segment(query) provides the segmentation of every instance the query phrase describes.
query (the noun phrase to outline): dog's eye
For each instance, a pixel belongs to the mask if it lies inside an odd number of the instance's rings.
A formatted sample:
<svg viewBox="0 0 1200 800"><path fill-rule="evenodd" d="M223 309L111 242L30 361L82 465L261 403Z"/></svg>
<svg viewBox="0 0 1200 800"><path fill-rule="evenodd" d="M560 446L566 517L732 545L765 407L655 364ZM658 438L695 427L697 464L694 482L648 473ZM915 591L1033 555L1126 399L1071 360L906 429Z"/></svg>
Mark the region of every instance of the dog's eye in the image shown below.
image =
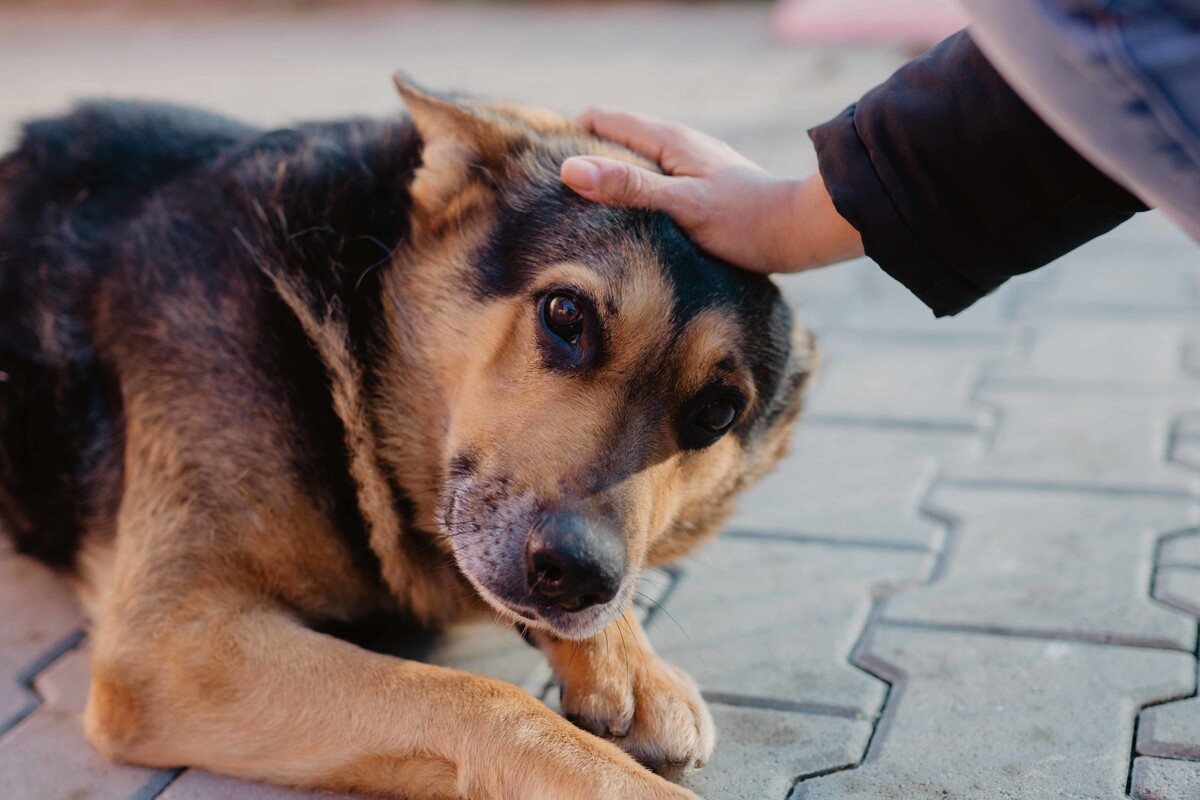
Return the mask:
<svg viewBox="0 0 1200 800"><path fill-rule="evenodd" d="M742 410L744 403L739 393L727 387L712 386L699 394L684 410L683 419L680 431L680 444L686 449L692 450L705 448L716 442L733 426Z"/></svg>
<svg viewBox="0 0 1200 800"><path fill-rule="evenodd" d="M543 302L543 318L547 328L565 342L576 345L583 330L584 314L579 301L573 295L563 292L548 294Z"/></svg>
<svg viewBox="0 0 1200 800"><path fill-rule="evenodd" d="M738 410L735 404L727 399L717 399L711 401L698 409L694 413L692 419L693 423L715 434L723 433L731 426L737 415Z"/></svg>

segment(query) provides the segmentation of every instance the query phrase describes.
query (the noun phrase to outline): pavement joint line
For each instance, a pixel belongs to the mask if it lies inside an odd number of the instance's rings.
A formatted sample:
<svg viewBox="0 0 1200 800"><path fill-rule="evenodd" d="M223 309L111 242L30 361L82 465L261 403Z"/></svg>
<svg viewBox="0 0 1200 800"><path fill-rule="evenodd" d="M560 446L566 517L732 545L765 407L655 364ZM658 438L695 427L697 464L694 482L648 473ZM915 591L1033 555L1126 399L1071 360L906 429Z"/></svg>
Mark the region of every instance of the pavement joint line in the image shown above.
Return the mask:
<svg viewBox="0 0 1200 800"><path fill-rule="evenodd" d="M712 691L702 691L702 695L706 701L712 704L736 707L779 711L791 713L856 720L869 719L860 710L851 707L819 703L798 702L775 698L760 697L735 693Z"/></svg>
<svg viewBox="0 0 1200 800"><path fill-rule="evenodd" d="M793 782L785 800L802 800L805 791L803 784L814 779L839 772L857 769L870 758L882 740L893 716L902 690L902 672L880 660L869 660L863 656L870 638L879 625L883 624L884 612L888 598L907 587L892 587L875 598L848 660L851 665L884 684L884 692L862 755L856 763L800 775ZM935 555L933 565L925 579L916 585L929 586L942 577L949 554L953 549L958 521L932 507L932 497L943 481L942 468L935 465L926 477L917 506L918 515L937 523L943 533L938 547L932 551Z"/></svg>
<svg viewBox="0 0 1200 800"><path fill-rule="evenodd" d="M1157 321L1179 319L1186 321L1192 319L1200 310L1200 303L1192 304L1185 303L1173 304L1141 304L1134 306L1123 306L1101 303L1072 303L1059 301L1033 302L1028 310L1037 312L1036 321L1052 316L1055 321L1096 321L1133 322L1149 320ZM1036 320L1025 316L1022 321L1028 324L1034 324Z"/></svg>
<svg viewBox="0 0 1200 800"><path fill-rule="evenodd" d="M36 712L45 703L35 685L37 678L61 658L81 645L86 638L86 630L76 629L46 650L42 655L16 677L15 681L28 695L29 699L25 706L9 719L0 723L0 738L4 737Z"/></svg>
<svg viewBox="0 0 1200 800"><path fill-rule="evenodd" d="M167 770L159 770L138 790L128 800L154 800L159 797L185 773L185 767Z"/></svg>
<svg viewBox="0 0 1200 800"><path fill-rule="evenodd" d="M1196 382L1195 377L1181 371L1181 376L1173 381L1144 382L1140 381L1119 381L1103 379L1069 379L990 377L984 387L986 391L1022 392L1068 396L1093 395L1108 397L1117 396L1123 399L1159 399L1165 390L1200 389L1189 385ZM1163 402L1171 402L1170 398Z"/></svg>
<svg viewBox="0 0 1200 800"><path fill-rule="evenodd" d="M877 343L881 339L887 341L890 347L901 345L951 349L970 349L985 346L1003 347L1012 343L1009 334L976 333L959 331L950 333L939 333L890 328L874 328L856 327L840 324L833 324L818 332L833 337L860 338L864 340Z"/></svg>
<svg viewBox="0 0 1200 800"><path fill-rule="evenodd" d="M1140 487L1123 484L1081 483L1050 481L1025 481L1003 478L968 479L962 478L944 477L941 484L950 488L997 491L1023 491L1047 493L1064 493L1111 496L1196 500L1200 498L1200 485L1190 489L1186 488L1156 487L1152 486ZM1191 467L1190 463L1182 466Z"/></svg>
<svg viewBox="0 0 1200 800"><path fill-rule="evenodd" d="M853 549L864 549L885 550L910 553L932 553L936 551L932 548L915 544L874 539L847 538L818 534L799 533L793 534L782 531L770 531L750 529L731 529L722 534L723 539L771 541L799 545L810 544Z"/></svg>
<svg viewBox="0 0 1200 800"><path fill-rule="evenodd" d="M809 781L832 774L858 769L875 753L894 714L902 690L903 672L881 660L869 661L862 656L879 620L884 597L875 599L848 659L851 665L884 684L884 692L877 712L871 720L871 732L858 760L851 764L817 770L797 776L785 796L785 800L801 800L806 793L804 784Z"/></svg>
<svg viewBox="0 0 1200 800"><path fill-rule="evenodd" d="M1082 644L1194 654L1194 649L1180 647L1160 639L1120 636L1095 635L1066 631L1029 629L1003 626L934 622L918 620L886 618L879 620L879 625L896 629L927 631L933 633L955 634L1027 640L1040 640L1073 644Z"/></svg>
<svg viewBox="0 0 1200 800"><path fill-rule="evenodd" d="M1181 456L1181 445L1196 442L1197 438L1190 428L1194 423L1191 412L1176 416L1172 421L1167 436L1165 460L1167 464L1177 465L1185 469L1200 471L1200 462L1193 462Z"/></svg>
<svg viewBox="0 0 1200 800"><path fill-rule="evenodd" d="M991 427L990 421L977 423L927 419L908 419L830 414L813 414L804 416L805 423L836 427L863 427L910 430L921 432L963 434L981 434ZM981 417L989 412L980 411Z"/></svg>

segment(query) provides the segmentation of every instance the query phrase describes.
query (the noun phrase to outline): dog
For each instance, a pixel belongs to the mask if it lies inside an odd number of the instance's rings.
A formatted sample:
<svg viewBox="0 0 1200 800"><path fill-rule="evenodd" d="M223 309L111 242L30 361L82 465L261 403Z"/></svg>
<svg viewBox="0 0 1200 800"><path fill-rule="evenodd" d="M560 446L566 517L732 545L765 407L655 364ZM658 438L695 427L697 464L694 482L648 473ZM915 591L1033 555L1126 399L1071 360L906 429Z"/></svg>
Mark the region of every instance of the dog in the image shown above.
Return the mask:
<svg viewBox="0 0 1200 800"><path fill-rule="evenodd" d="M816 358L814 342L768 278L739 271L698 251L663 214L593 205L561 186L558 167L568 155L599 154L652 166L547 110L430 92L397 78L409 114L386 120L354 119L266 132L202 111L157 103L85 102L67 115L27 123L18 147L0 161L0 519L19 549L55 567L74 583L94 628L85 735L109 759L154 767L190 766L285 785L414 798L695 798L668 778L707 761L714 747L714 725L694 681L656 656L630 608L643 569L679 558L719 531L738 493L784 454ZM396 615L432 628L485 613L513 625L548 658L560 687L564 718L510 684L369 651L322 631L375 614Z"/></svg>

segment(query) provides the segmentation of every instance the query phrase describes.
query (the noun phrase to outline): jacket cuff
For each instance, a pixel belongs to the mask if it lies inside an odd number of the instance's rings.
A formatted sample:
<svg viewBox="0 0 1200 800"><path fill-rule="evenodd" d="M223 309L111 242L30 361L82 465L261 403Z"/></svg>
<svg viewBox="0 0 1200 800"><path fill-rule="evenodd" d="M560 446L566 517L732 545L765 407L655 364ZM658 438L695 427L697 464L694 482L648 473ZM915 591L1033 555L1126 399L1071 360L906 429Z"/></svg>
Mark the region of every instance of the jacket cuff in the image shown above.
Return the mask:
<svg viewBox="0 0 1200 800"><path fill-rule="evenodd" d="M861 235L866 255L874 261L888 274L906 287L940 317L958 313L988 293L968 281L936 257L918 238L902 217L886 190L871 161L870 155L855 127L856 105L851 105L842 114L808 132L816 148L820 174L836 209Z"/></svg>

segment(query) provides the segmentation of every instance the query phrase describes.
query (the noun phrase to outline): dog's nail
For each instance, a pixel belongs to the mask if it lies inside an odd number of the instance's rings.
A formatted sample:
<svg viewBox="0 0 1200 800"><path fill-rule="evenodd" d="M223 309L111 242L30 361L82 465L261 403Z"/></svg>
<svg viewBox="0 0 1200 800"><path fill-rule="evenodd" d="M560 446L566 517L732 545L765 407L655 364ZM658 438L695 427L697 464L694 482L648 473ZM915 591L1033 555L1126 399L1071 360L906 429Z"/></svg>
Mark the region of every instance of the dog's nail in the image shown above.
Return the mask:
<svg viewBox="0 0 1200 800"><path fill-rule="evenodd" d="M561 173L562 179L571 187L578 190L592 190L597 187L599 180L599 168L593 163L583 158L570 158L564 162Z"/></svg>
<svg viewBox="0 0 1200 800"><path fill-rule="evenodd" d="M619 720L610 724L608 729L611 736L618 738L622 738L628 735L631 728L632 720Z"/></svg>

